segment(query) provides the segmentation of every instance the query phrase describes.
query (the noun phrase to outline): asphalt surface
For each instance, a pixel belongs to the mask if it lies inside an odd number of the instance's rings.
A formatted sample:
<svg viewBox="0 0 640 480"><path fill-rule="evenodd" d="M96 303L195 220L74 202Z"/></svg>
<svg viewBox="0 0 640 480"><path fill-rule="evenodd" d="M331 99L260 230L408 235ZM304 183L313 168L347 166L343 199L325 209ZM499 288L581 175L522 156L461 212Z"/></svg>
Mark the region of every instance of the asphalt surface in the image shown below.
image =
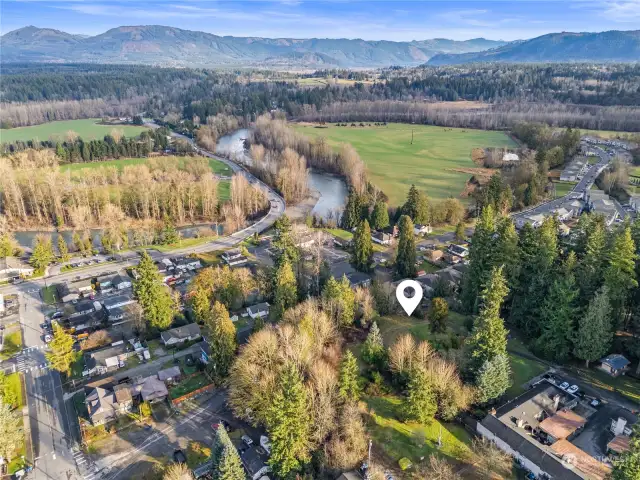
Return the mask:
<svg viewBox="0 0 640 480"><path fill-rule="evenodd" d="M137 252L123 252L118 263L102 264L76 271L60 273L61 265L51 269L46 277L17 284L0 287L0 294L18 294L20 298L20 322L23 333L24 348L21 354L1 365L0 369L17 370L24 372L33 451L27 453L28 460L33 461L34 467L28 478L36 479L69 480L81 479L90 480L99 477L78 447L79 441L75 414L64 401L60 375L47 367L45 356L46 347L42 336L41 325L44 321L44 312L50 308L44 304L40 296L40 289L54 282L71 280L78 276L92 276L138 264ZM200 154L220 161L231 167L234 172L245 175L248 181L262 190L270 202L270 209L268 214L243 230L198 246L179 249L163 254L151 249L150 253L156 259L229 248L270 227L285 212L285 202L275 191L233 162L197 148ZM193 144L192 140L175 133L175 136L184 138Z"/></svg>

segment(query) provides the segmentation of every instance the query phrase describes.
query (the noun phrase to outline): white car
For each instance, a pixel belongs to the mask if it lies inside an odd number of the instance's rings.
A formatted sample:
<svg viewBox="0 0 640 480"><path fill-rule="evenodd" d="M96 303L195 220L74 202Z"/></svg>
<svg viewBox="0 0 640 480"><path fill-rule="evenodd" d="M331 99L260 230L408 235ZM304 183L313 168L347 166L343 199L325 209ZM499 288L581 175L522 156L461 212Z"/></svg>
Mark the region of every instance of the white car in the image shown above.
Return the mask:
<svg viewBox="0 0 640 480"><path fill-rule="evenodd" d="M561 389L565 391L569 388L570 384L568 382L564 382L558 387Z"/></svg>
<svg viewBox="0 0 640 480"><path fill-rule="evenodd" d="M50 334L46 334L48 335L45 335L45 341L46 343L50 343L53 339L53 338Z"/></svg>
<svg viewBox="0 0 640 480"><path fill-rule="evenodd" d="M575 394L579 389L579 388L576 384L572 385L567 389L567 392L571 394Z"/></svg>
<svg viewBox="0 0 640 480"><path fill-rule="evenodd" d="M247 435L243 435L241 438L241 439L247 446L251 446L253 444L253 440Z"/></svg>

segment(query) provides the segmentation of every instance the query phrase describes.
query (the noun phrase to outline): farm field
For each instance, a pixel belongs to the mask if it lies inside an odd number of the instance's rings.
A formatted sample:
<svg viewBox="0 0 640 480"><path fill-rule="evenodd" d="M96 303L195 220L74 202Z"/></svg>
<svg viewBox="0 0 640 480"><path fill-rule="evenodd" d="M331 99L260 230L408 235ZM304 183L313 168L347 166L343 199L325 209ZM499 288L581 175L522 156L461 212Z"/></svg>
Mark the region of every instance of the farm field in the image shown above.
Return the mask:
<svg viewBox="0 0 640 480"><path fill-rule="evenodd" d="M391 206L398 206L404 203L409 187L413 182L433 200L442 200L451 196L459 197L476 166L471 159L471 150L476 147L517 147L516 143L503 132L447 128L421 125L393 124L377 127L338 127L330 124L327 128L317 128L312 125L294 125L295 130L311 137L324 136L333 147L337 148L344 143L351 143L367 166L372 182L388 195ZM413 145L411 142L413 130Z"/></svg>
<svg viewBox="0 0 640 480"><path fill-rule="evenodd" d="M101 139L108 134L114 129L123 130L125 137L133 137L148 129L142 126L122 125L101 125L97 124L101 119L82 119L80 120L56 121L34 126L13 128L0 130L0 143L8 143L20 140L25 141L36 139L42 141L50 139L48 138L64 139L68 131L72 130L85 140Z"/></svg>

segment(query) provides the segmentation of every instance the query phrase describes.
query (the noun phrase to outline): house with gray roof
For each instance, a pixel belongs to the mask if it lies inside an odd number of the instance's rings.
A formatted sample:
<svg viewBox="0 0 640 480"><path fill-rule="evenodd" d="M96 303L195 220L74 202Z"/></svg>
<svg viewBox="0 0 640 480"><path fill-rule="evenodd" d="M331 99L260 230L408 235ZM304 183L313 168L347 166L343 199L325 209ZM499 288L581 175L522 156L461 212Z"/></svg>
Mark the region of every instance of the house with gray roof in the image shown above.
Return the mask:
<svg viewBox="0 0 640 480"><path fill-rule="evenodd" d="M161 333L161 340L166 346L175 345L189 341L195 340L201 337L201 331L200 326L195 323L194 323L168 330Z"/></svg>
<svg viewBox="0 0 640 480"><path fill-rule="evenodd" d="M119 416L125 414L131 410L133 403L129 384L122 384L113 386L109 384L105 384L97 387L85 387L86 398L85 402L89 416L93 425L101 425L116 419Z"/></svg>
<svg viewBox="0 0 640 480"><path fill-rule="evenodd" d="M601 364L599 368L604 371L610 375L615 377L620 375L624 375L625 371L629 368L630 362L627 358L620 354L612 354L605 357L600 360Z"/></svg>

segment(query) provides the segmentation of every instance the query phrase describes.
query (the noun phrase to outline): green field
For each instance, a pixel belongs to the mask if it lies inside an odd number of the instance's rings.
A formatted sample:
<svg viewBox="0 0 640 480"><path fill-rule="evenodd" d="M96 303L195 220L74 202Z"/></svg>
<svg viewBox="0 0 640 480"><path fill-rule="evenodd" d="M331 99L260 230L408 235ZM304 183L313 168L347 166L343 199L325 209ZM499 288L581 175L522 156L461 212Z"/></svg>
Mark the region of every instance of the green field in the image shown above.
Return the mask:
<svg viewBox="0 0 640 480"><path fill-rule="evenodd" d="M556 181L553 183L555 187L556 197L562 197L568 194L575 186L578 182Z"/></svg>
<svg viewBox="0 0 640 480"><path fill-rule="evenodd" d="M84 119L80 120L57 121L34 126L0 130L0 143L10 143L18 140L25 141L36 139L43 141L50 139L50 138L64 140L68 131L73 131L79 135L83 140L101 139L115 129L123 131L126 137L133 137L139 135L142 131L147 130L147 127L127 125L101 125L97 124L101 119Z"/></svg>
<svg viewBox="0 0 640 480"><path fill-rule="evenodd" d="M410 185L414 183L432 199L441 200L450 196L459 197L472 173L453 170L477 168L471 159L471 150L476 147L516 147L516 143L503 132L463 129L454 129L430 126L403 124L389 124L381 127L339 127L331 125L326 128L315 128L314 126L294 125L295 130L311 137L325 136L331 145L337 147L343 143L351 143L356 149L367 166L372 182L386 193L389 197L391 205L396 206L403 204Z"/></svg>

